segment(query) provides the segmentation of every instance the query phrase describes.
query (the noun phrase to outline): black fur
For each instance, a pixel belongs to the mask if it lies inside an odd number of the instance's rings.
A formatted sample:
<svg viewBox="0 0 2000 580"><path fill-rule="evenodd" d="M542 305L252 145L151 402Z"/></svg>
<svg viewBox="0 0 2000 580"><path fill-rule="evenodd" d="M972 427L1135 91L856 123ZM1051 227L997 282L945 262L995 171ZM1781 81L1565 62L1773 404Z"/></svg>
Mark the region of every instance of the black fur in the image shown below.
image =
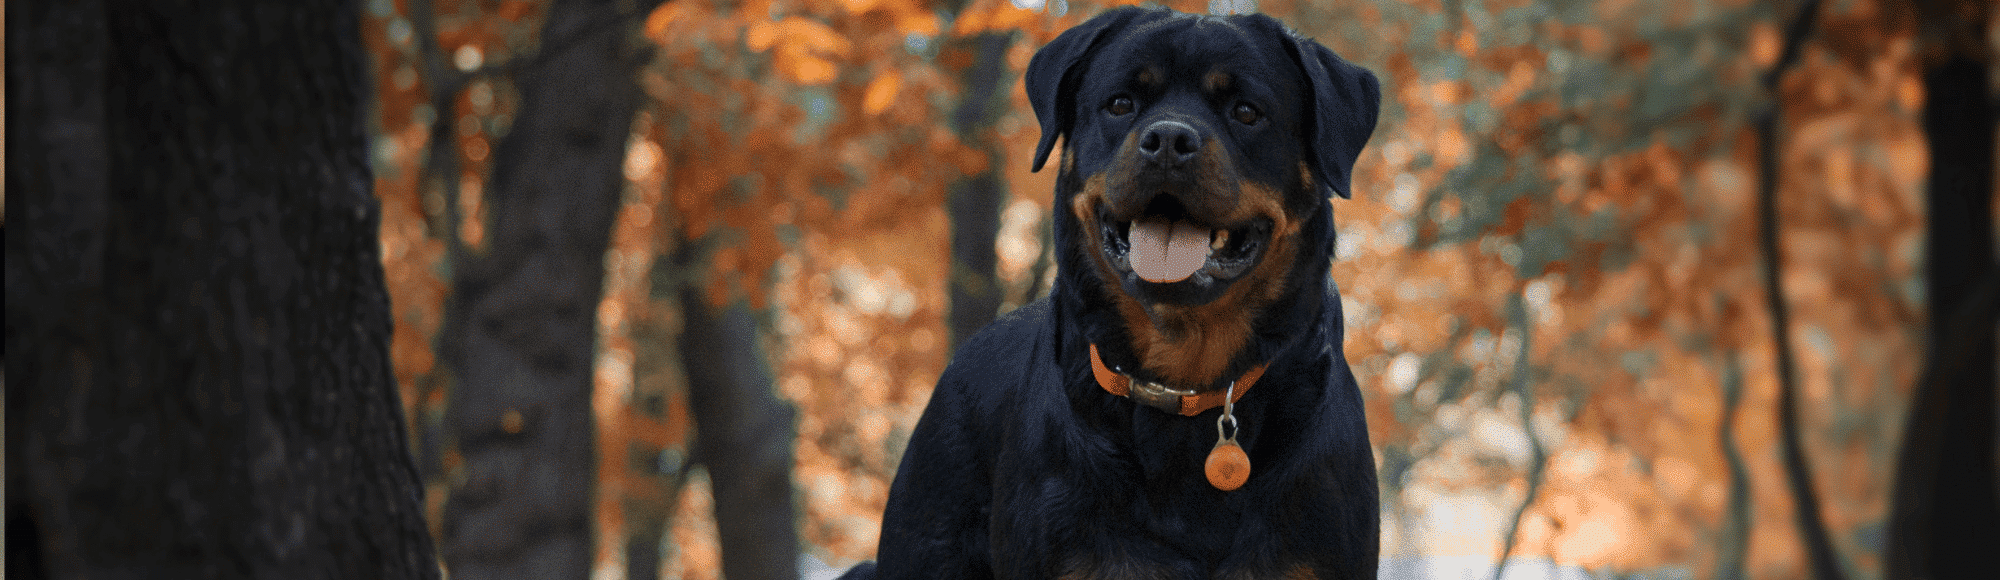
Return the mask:
<svg viewBox="0 0 2000 580"><path fill-rule="evenodd" d="M1054 225L1060 276L1050 296L1010 313L960 346L914 432L890 493L876 563L856 567L848 578L932 579L1165 578L1375 578L1379 511L1374 467L1359 390L1341 351L1342 321L1338 294L1328 275L1334 242L1329 195L1347 196L1352 166L1374 125L1380 91L1373 76L1265 16L1197 17L1162 9L1124 8L1107 12L1065 33L1035 55L1025 85L1044 132L1033 163L1039 170L1061 136L1075 164L1059 175ZM1225 291L1237 284L1279 285L1273 302L1243 316L1253 329L1242 349L1232 355L1223 381L1266 363L1264 375L1235 407L1240 442L1253 462L1248 484L1230 493L1217 490L1203 478L1201 463L1216 441L1218 409L1187 418L1110 395L1095 384L1086 349L1096 343L1109 364L1144 376L1142 356L1130 345L1135 332L1112 304L1119 299L1153 305L1157 299L1104 279L1085 224L1069 208L1090 179L1112 170L1129 127L1101 112L1098 99L1128 80L1105 72L1143 61L1193 75L1224 59L1250 100L1263 105L1269 125L1227 126L1230 103L1140 99L1144 107L1193 119L1228 148L1236 181L1282 192L1286 215L1299 224L1292 259L1274 275L1208 282Z"/></svg>

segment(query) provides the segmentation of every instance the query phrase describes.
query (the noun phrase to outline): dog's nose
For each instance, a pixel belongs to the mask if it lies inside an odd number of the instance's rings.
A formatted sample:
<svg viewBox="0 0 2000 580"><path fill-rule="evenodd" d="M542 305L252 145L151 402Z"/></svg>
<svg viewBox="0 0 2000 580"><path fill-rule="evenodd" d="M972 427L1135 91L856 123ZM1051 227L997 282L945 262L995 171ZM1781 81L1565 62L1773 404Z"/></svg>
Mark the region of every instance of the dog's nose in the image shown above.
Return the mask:
<svg viewBox="0 0 2000 580"><path fill-rule="evenodd" d="M1197 155L1202 145L1200 135L1196 129L1186 123L1170 120L1162 120L1147 126L1141 135L1139 142L1139 152L1144 159L1160 166L1173 167L1185 164Z"/></svg>

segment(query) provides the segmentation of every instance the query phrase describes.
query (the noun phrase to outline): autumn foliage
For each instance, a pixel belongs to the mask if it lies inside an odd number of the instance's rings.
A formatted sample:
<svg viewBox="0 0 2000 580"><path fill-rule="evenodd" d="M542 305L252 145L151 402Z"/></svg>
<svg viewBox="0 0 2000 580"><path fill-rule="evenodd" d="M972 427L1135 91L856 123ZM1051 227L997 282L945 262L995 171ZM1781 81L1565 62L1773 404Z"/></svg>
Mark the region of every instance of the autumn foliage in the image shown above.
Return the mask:
<svg viewBox="0 0 2000 580"><path fill-rule="evenodd" d="M1757 78L1774 64L1786 13L1745 0L1667 2L1269 0L1255 4L1383 78L1383 121L1355 169L1354 199L1334 201L1340 239L1333 274L1346 302L1348 355L1363 386L1384 492L1384 555L1495 558L1514 527L1513 555L1603 571L1796 579L1806 571L1778 456L1772 338L1756 246L1757 112L1772 104ZM1036 289L1054 171L1027 171L1038 129L1017 79L1036 47L1105 5L968 0L947 5L901 0L672 0L641 18L631 37L654 48L640 81L648 99L628 135L627 189L609 253L598 363L600 569L623 570L620 545L633 504L673 510L664 568L670 576L716 578L717 552L700 476L669 486L693 434L673 347L680 318L670 287L693 283L715 304L744 301L761 311L778 394L796 406L799 531L811 553L835 565L870 558L899 452L947 359L948 183L997 166L1009 191L995 249L1009 309ZM1830 5L1798 65L1780 82L1782 250L1804 397L1803 432L1836 546L1852 572L1879 575L1893 459L1909 386L1919 372L1924 171L1917 35L1883 0ZM396 310L395 365L417 433L432 433L449 383L432 353L451 270L447 238L480 244L480 197L492 140L505 134L514 106L505 61L539 49L542 5L518 1L438 2L438 47L474 79L454 97L453 143L429 143L435 112L409 1L374 0L365 19L380 95L374 149L385 261ZM971 55L952 39L993 31L1016 34L1001 84L1013 109L994 122L997 158L953 132L949 123ZM428 440L420 452L437 506L453 470L450 442ZM425 162L427 148L444 146L460 159L455 192ZM468 216L457 232L444 226L447 202ZM1208 2L1178 1L1179 10L1208 11Z"/></svg>

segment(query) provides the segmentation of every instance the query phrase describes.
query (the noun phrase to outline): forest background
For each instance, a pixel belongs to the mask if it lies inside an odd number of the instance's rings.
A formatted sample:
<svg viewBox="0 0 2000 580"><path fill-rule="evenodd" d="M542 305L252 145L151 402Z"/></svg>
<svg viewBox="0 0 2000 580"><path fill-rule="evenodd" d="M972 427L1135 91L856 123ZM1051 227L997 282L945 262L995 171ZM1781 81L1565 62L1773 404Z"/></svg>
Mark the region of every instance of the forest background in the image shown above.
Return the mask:
<svg viewBox="0 0 2000 580"><path fill-rule="evenodd" d="M799 543L774 546L839 566L871 557L889 482L906 439L957 339L1046 290L1051 276L1046 233L1053 173L1026 171L1038 129L1017 80L1034 49L1106 5L1025 0L678 0L666 1L368 0L361 20L378 98L370 147L394 320L393 359L440 554L456 577L549 535L508 529L587 521L576 534L596 578L718 578L755 514L781 507ZM1926 179L1934 164L1922 117L1929 41L1910 8L1885 0L1819 2L1498 0L1167 2L1185 11L1259 10L1276 16L1383 79L1383 120L1356 168L1353 200L1336 200L1338 281L1348 319L1345 349L1364 391L1384 496L1383 555L1444 570L1487 570L1498 558L1601 576L1816 578L1824 553L1842 575L1882 577L1904 421L1927 359ZM479 334L533 333L479 322L494 290L515 281L598 277L564 293L592 307L539 313L588 321L582 388L486 394ZM565 133L570 146L606 141L618 165L609 197L553 193L532 205L509 204L505 188L564 172L503 144L536 115L608 114L612 134ZM506 275L509 230L602 206L601 267ZM1787 454L1783 375L1794 375L1797 454ZM1759 233L1772 214L1782 267L1768 278ZM1970 13L1984 51L2000 43L1990 6ZM1773 214L1759 211L1765 169L1777 172ZM505 501L514 485L573 501ZM1801 489L1812 491L1817 526L1801 524ZM550 66L572 52L598 61ZM572 435L541 447L545 431Z"/></svg>

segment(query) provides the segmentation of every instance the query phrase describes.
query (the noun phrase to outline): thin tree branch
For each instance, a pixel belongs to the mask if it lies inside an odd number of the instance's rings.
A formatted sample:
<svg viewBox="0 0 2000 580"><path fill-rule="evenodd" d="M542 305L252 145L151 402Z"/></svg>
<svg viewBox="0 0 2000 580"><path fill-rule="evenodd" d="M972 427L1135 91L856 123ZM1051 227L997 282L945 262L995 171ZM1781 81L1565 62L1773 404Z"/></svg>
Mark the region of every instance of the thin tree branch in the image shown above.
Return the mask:
<svg viewBox="0 0 2000 580"><path fill-rule="evenodd" d="M1519 416L1524 434L1530 445L1530 461L1527 471L1528 486L1522 501L1515 511L1503 536L1499 558L1492 576L1492 580L1501 580L1508 563L1508 558L1515 546L1522 519L1535 502L1546 475L1547 452L1535 431L1533 419L1534 395L1530 362L1531 334L1528 328L1525 304L1521 292L1510 297L1508 308L1513 328L1521 334L1521 342L1515 358L1510 390L1516 395L1520 410Z"/></svg>
<svg viewBox="0 0 2000 580"><path fill-rule="evenodd" d="M1785 296L1782 274L1782 252L1779 241L1778 185L1781 172L1778 157L1778 129L1782 108L1781 81L1783 76L1799 59L1803 44L1810 34L1819 11L1820 0L1805 0L1787 28L1780 58L1761 79L1769 98L1767 109L1757 116L1756 125L1760 137L1758 210L1760 223L1759 242L1763 254L1767 306L1771 313L1780 394L1778 417L1783 445L1782 453L1788 485L1797 502L1796 521L1804 540L1813 577L1823 580L1838 580L1844 578L1840 560L1821 515L1821 504L1812 477L1812 469L1804 450L1799 423L1797 373L1789 329L1791 318Z"/></svg>
<svg viewBox="0 0 2000 580"><path fill-rule="evenodd" d="M1744 569L1751 520L1749 479L1747 465L1736 442L1734 423L1741 405L1743 382L1741 363L1736 352L1727 352L1722 381L1723 411L1718 430L1719 443L1729 469L1729 494L1725 510L1722 539L1719 541L1715 580L1739 580L1745 577Z"/></svg>
<svg viewBox="0 0 2000 580"><path fill-rule="evenodd" d="M649 538L656 546L627 545L628 557L627 577L637 579L658 578L658 564L678 556L672 552L677 545L658 541L671 533L686 486L696 465L691 454L682 454L681 460L661 471L662 483L661 487L662 501L660 508L661 519L656 523L649 522L641 525L657 525L656 529L628 532L633 536L643 536ZM653 569L642 569L649 555Z"/></svg>
<svg viewBox="0 0 2000 580"><path fill-rule="evenodd" d="M448 262L454 270L465 266L468 255L461 234L463 219L459 205L460 172L459 153L452 131L457 93L462 89L467 79L445 64L442 48L439 44L435 5L431 0L411 0L410 15L417 50L430 98L433 114L425 163L420 169L418 183L425 188L436 178L445 222L440 236L446 244Z"/></svg>

